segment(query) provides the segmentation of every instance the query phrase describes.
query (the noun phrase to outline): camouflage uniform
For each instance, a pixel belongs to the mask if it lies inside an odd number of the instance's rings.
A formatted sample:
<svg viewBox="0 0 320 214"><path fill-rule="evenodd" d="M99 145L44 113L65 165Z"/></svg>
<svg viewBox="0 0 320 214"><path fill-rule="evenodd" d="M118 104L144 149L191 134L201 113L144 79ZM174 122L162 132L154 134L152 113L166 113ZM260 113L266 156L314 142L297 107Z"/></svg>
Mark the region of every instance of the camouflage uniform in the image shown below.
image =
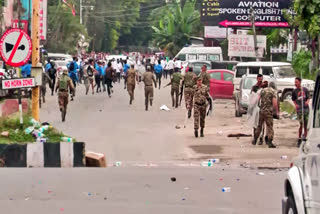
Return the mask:
<svg viewBox="0 0 320 214"><path fill-rule="evenodd" d="M209 90L210 88L210 75L206 72L202 72L199 74L199 78L203 79L202 80L202 84L206 85L208 88Z"/></svg>
<svg viewBox="0 0 320 214"><path fill-rule="evenodd" d="M127 71L127 90L129 94L130 98L130 105L134 99L134 93L136 82L137 76L137 72L133 69L132 68Z"/></svg>
<svg viewBox="0 0 320 214"><path fill-rule="evenodd" d="M65 121L65 117L66 115L68 102L69 92L71 92L74 90L74 86L71 78L68 77L67 73L62 73L64 74L60 77L59 77L57 82L56 91L59 89L58 98L59 107L61 112L62 120L63 121Z"/></svg>
<svg viewBox="0 0 320 214"><path fill-rule="evenodd" d="M191 110L193 107L193 99L194 93L193 88L195 84L195 80L196 76L195 73L191 72L187 72L185 76L184 77L184 84L185 88L184 90L185 102L187 110L191 111Z"/></svg>
<svg viewBox="0 0 320 214"><path fill-rule="evenodd" d="M266 88L261 91L260 106L259 123L257 128L255 131L254 135L254 139L257 140L260 135L261 132L263 127L263 123L266 122L268 141L272 141L274 136L273 123L273 98L277 98L276 91L269 87L267 88Z"/></svg>
<svg viewBox="0 0 320 214"><path fill-rule="evenodd" d="M150 101L150 106L152 106L153 96L153 84L151 83L154 83L155 87L157 87L157 83L156 82L155 77L151 71L148 71L144 73L142 77L142 81L144 82L145 86L145 100L146 112L148 109L149 99Z"/></svg>
<svg viewBox="0 0 320 214"><path fill-rule="evenodd" d="M42 97L43 103L45 103L46 90L46 86L47 84L51 85L51 81L52 81L50 77L47 73L48 72L43 72L42 77L41 93L41 97ZM40 97L40 102L41 100L41 99Z"/></svg>
<svg viewBox="0 0 320 214"><path fill-rule="evenodd" d="M183 77L179 72L175 72L172 77L171 80L171 81L168 85L172 84L171 85L171 92L172 102L172 106L178 108L179 93L180 87L180 83L183 78Z"/></svg>
<svg viewBox="0 0 320 214"><path fill-rule="evenodd" d="M199 88L196 84L193 88L194 92L194 129L197 130L199 129L199 119L200 121L200 125L201 129L204 129L205 125L206 110L207 104L207 100L209 97L209 90L207 86L203 85L200 87Z"/></svg>

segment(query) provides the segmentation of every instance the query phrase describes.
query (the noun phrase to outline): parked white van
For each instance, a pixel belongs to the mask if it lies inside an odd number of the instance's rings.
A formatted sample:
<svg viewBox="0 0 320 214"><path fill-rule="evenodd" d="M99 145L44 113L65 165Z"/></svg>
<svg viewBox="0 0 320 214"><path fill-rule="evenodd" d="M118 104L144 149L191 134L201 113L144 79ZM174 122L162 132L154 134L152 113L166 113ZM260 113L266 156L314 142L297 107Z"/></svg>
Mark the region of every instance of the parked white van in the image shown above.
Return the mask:
<svg viewBox="0 0 320 214"><path fill-rule="evenodd" d="M269 76L275 79L276 86L281 94L279 96L282 101L286 99L292 99L292 92L295 88L295 79L296 75L290 63L280 62L243 62L237 64L235 74L233 81L234 87L234 97L238 93L240 85L241 80L243 75L254 75L261 74L265 76ZM307 80L303 79L302 82L302 86L307 88L312 95L314 90L315 82L311 80Z"/></svg>
<svg viewBox="0 0 320 214"><path fill-rule="evenodd" d="M175 58L179 58L182 62L186 62L191 60L196 61L194 60L209 61L223 61L223 58L222 51L221 47L205 47L189 46L191 47L186 47L182 48Z"/></svg>

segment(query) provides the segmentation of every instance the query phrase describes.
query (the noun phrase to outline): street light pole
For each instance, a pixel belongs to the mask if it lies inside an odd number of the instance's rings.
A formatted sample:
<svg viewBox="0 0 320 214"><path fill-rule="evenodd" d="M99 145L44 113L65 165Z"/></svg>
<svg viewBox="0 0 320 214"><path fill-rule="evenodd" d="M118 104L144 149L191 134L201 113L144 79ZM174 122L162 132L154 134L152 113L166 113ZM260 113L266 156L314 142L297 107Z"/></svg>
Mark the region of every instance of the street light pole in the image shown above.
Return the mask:
<svg viewBox="0 0 320 214"><path fill-rule="evenodd" d="M82 0L80 0L80 24L82 24Z"/></svg>
<svg viewBox="0 0 320 214"><path fill-rule="evenodd" d="M258 54L257 39L256 29L255 24L255 15L254 10L251 6L250 10L251 16L251 21L253 32L254 44L254 48L256 57L256 61L259 61Z"/></svg>

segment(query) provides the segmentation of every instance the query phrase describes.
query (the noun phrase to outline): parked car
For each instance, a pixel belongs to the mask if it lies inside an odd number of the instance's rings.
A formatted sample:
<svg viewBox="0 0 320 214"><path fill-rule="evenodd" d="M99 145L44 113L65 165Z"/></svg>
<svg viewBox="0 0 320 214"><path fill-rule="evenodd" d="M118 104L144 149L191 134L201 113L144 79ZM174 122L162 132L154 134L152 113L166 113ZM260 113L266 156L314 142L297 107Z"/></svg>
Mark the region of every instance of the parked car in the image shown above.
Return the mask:
<svg viewBox="0 0 320 214"><path fill-rule="evenodd" d="M182 75L184 75L187 67L193 67L193 72L197 75L199 75L201 71L201 67L204 65L206 65L208 71L209 70L215 69L214 70L218 69L229 70L235 71L235 66L240 62L234 61L208 61L194 60L190 60L190 61L183 63L183 67L181 70Z"/></svg>
<svg viewBox="0 0 320 214"><path fill-rule="evenodd" d="M278 88L281 92L280 99L282 101L286 99L292 99L292 92L295 88L295 83L294 85L296 75L290 63L276 62L244 62L242 63L238 63L236 67L235 74L233 81L235 93L239 90L240 82L243 75L247 75L252 74L254 75L261 74L265 76L269 76L275 79L275 82ZM314 88L314 81L310 80L305 80L305 78L302 82L302 86L307 88L312 95Z"/></svg>
<svg viewBox="0 0 320 214"><path fill-rule="evenodd" d="M221 47L203 47L195 46L191 46L189 47L185 47L181 49L179 53L175 56L175 58L179 58L182 62L186 62L192 60L211 61L222 61L223 59L222 51Z"/></svg>
<svg viewBox="0 0 320 214"><path fill-rule="evenodd" d="M318 76L316 81L315 92L309 114L309 122L308 126L309 130L307 139L300 146L299 155L294 158L284 183L285 196L282 200L282 214L316 214L320 213L320 136L320 76Z"/></svg>
<svg viewBox="0 0 320 214"><path fill-rule="evenodd" d="M233 99L233 93L234 87L232 83L233 78L234 76L234 72L229 70L209 70L208 72L210 76L210 94L213 100L214 99Z"/></svg>
<svg viewBox="0 0 320 214"><path fill-rule="evenodd" d="M248 108L249 104L249 98L252 88L257 82L257 75L251 75L244 75L241 80L240 82L240 86L236 93L234 93L235 105L235 116L237 117L241 117L242 115L247 113ZM269 81L273 79L268 76L264 76L263 79L267 81Z"/></svg>
<svg viewBox="0 0 320 214"><path fill-rule="evenodd" d="M60 61L72 61L73 59L71 55L59 53L48 53L47 58L47 60Z"/></svg>

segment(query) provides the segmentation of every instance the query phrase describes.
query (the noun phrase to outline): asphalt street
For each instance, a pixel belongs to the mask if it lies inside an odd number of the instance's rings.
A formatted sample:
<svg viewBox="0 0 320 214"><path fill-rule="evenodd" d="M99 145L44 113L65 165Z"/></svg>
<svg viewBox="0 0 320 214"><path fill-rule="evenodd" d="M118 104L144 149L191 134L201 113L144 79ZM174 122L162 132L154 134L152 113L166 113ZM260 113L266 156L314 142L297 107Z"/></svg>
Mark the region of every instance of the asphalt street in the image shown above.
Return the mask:
<svg viewBox="0 0 320 214"><path fill-rule="evenodd" d="M235 169L219 167L204 168L184 167L165 168L151 167L112 167L103 169L19 169L4 169L0 170L1 181L0 186L0 199L1 213L10 214L25 213L30 214L86 214L125 213L136 214L147 213L160 214L164 213L187 214L210 214L214 213L225 214L266 214L281 213L281 198L283 194L283 182L286 172L270 171L264 171L265 175L257 175L258 171L245 169ZM225 193L221 191L225 187L231 187L231 192ZM172 177L176 178L175 182L170 181Z"/></svg>

